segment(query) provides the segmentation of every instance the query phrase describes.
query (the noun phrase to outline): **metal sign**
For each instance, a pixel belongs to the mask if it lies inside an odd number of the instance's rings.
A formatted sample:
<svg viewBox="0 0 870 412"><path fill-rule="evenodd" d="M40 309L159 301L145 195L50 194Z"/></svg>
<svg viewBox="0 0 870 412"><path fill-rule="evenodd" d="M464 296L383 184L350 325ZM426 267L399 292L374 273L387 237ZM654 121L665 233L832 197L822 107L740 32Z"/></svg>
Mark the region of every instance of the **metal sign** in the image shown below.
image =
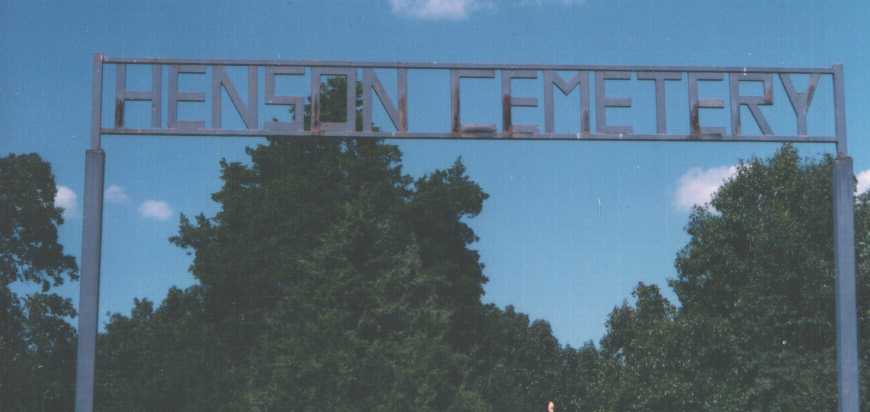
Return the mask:
<svg viewBox="0 0 870 412"><path fill-rule="evenodd" d="M819 79L823 76L832 77L834 85L834 109L838 114L842 106L842 66L823 68L671 67L552 65L493 65L471 64L232 60L148 59L105 58L101 63L115 66L113 127L101 129L101 133L115 135L282 136L314 136L396 138L552 139L563 140L689 140L842 143L836 136L812 135L807 134L807 114L812 103ZM444 131L421 130L409 123L409 102L426 96L409 96L408 73L416 70L450 71L444 87L449 89L450 115L444 121ZM649 84L655 94L656 132L651 134L636 133L633 125L614 125L607 121L608 108L632 108L632 97L610 95L605 88L610 80L633 80ZM323 121L320 117L321 80L325 76L342 76L351 84L361 83L363 130L357 132L352 115L341 123ZM501 80L488 83L499 89L501 99L490 103L499 106L502 117L485 124L468 124L463 121L460 109L462 105L461 91L463 83L486 78ZM796 133L776 133L760 108L774 104L773 82L781 83L786 93L778 101L792 105ZM555 99L556 95L578 94L580 110L574 116L580 131L571 133L555 129ZM689 110L686 117L690 132L685 135L672 133L667 126L667 98L688 98ZM124 122L125 107L130 100L151 102L151 119L149 128L128 128ZM289 96L276 94L276 80L282 76L307 76L310 86L304 95ZM151 73L151 84L147 90L130 91L127 86L127 66L149 66ZM730 111L730 128L712 127L703 123L700 109L717 109ZM244 128L228 129L222 125L221 95L225 91ZM515 79L538 81L543 93L542 103L535 97L515 95L511 87ZM178 108L183 101L210 106L210 117L197 119L179 119ZM513 113L515 107L543 109L544 124L515 124ZM296 115L292 121L267 120L258 115L264 107L291 107ZM699 84L716 82L728 86L729 100L706 97L699 92ZM210 80L208 90L180 90L178 78L182 75L200 76ZM377 106L382 107L395 132L372 131L372 111ZM761 135L744 135L740 112L745 106L751 114ZM666 96L666 83L684 80L688 83L688 96ZM396 82L394 95L390 95L379 76L379 72L390 71ZM242 84L235 84L227 73L229 67L245 69L247 78ZM763 91L759 95L743 94L739 85L747 82L761 83ZM306 101L310 102L311 124L305 130L301 115ZM346 111L356 113L356 93L347 93ZM804 89L795 86L794 74L809 77ZM238 92L246 89L246 99ZM497 127L495 120L501 120L501 128ZM163 85L164 73L169 80Z"/></svg>
<svg viewBox="0 0 870 412"><path fill-rule="evenodd" d="M827 68L676 67L559 65L513 65L245 60L143 59L111 58L96 54L93 64L91 147L86 154L84 215L81 271L76 388L76 412L92 412L98 311L105 152L100 148L103 135L167 135L260 137L267 136L317 136L327 138L606 140L621 141L709 141L827 143L836 145L837 154L833 169L833 187L839 411L859 411L854 226L854 181L852 161L847 152L843 69L840 64ZM409 70L449 71L449 118L444 118L445 131L418 130L409 121L409 101L427 96L414 96L408 84ZM655 133L636 133L632 125L613 125L607 119L607 109L632 107L632 97L609 94L605 88L609 81L633 79L653 87L655 98ZM500 101L501 129L495 123L467 124L461 118L461 88L464 82L499 77ZM321 119L321 81L323 76L342 76L349 85L362 84L362 131L355 130L357 93L346 93L346 121L338 123ZM831 77L833 86L834 136L808 134L807 118L820 78ZM674 134L668 125L666 83L686 80L688 134ZM761 107L774 105L773 82L780 82L786 94L777 101L788 101L792 109L795 133L778 134L766 119ZM579 111L574 113L578 132L571 133L555 129L555 95L579 94ZM105 65L114 66L114 116L111 127L102 126L103 70ZM130 101L150 102L150 127L132 129L125 124L125 112ZM310 86L304 95L281 95L276 92L276 80L282 76L307 76ZM129 90L127 68L134 65L150 67L150 87L140 90ZM543 103L534 97L515 95L512 88L514 79L540 81ZM515 123L512 109L517 107L536 108L544 113L543 125ZM228 129L223 126L221 103L225 91L244 128ZM728 110L731 128L713 127L704 122L701 110ZM210 105L208 118L179 118L179 103ZM207 90L182 90L178 82L181 75L198 75L210 80ZM703 95L698 84L713 82L728 86L728 101ZM372 113L376 106L382 107L395 131L385 132L372 129ZM294 118L286 122L259 116L265 107L293 108ZM740 115L742 107L748 108L760 135L745 135ZM378 74L389 70L397 82L391 96ZM743 93L740 86L746 82L761 83L761 93ZM246 81L234 82L229 74L230 68L246 72ZM808 78L805 87L795 87L795 74ZM310 119L307 130L303 118L306 102L310 105ZM244 98L237 90L247 88Z"/></svg>

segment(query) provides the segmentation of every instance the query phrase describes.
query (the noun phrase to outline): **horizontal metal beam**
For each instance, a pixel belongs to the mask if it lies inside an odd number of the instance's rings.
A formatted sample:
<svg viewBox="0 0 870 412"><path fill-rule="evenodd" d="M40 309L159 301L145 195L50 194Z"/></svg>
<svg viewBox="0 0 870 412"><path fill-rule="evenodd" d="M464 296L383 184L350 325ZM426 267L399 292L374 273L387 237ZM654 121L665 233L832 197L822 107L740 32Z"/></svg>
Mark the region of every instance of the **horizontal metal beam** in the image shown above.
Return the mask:
<svg viewBox="0 0 870 412"><path fill-rule="evenodd" d="M783 142L806 143L837 143L837 138L832 136L792 136L762 135L758 136L672 135L643 134L621 135L554 133L524 134L509 134L503 133L485 134L481 133L421 132L396 133L374 132L323 131L317 134L310 131L274 130L174 129L163 128L159 129L102 128L101 133L108 136L181 136L240 137L272 137L348 138L389 139L472 140L526 140L581 141L585 140L602 141L681 141L690 142L694 141L715 142Z"/></svg>
<svg viewBox="0 0 870 412"><path fill-rule="evenodd" d="M559 64L555 65L535 64L482 64L430 62L368 62L300 60L242 59L192 59L170 58L124 58L107 57L102 60L107 64L155 64L178 65L267 66L322 67L344 67L361 68L446 70L455 69L488 70L543 70L566 71L622 71L645 72L711 72L734 73L783 73L806 74L834 74L834 68L808 68L804 67L794 68L769 67L709 66L655 66L643 65L639 66L619 65L571 65Z"/></svg>

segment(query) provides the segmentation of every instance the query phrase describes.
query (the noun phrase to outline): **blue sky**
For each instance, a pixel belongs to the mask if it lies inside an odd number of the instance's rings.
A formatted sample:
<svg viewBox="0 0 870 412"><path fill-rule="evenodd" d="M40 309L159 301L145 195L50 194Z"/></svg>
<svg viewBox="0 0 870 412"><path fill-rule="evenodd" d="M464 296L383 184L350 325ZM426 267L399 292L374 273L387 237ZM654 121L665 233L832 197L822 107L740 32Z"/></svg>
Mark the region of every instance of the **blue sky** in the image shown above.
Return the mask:
<svg viewBox="0 0 870 412"><path fill-rule="evenodd" d="M826 67L836 63L845 64L847 125L856 173L870 170L870 124L866 91L870 85L870 65L865 44L870 32L865 22L870 6L866 1L782 1L580 0L511 0L231 1L91 1L61 2L0 0L0 153L36 152L52 163L60 189L57 202L68 208L60 236L69 253L79 256L85 151L88 145L91 59L95 51L118 57L245 58L488 63L694 65ZM489 280L484 300L502 305L513 304L533 317L550 320L559 339L575 346L601 337L607 312L627 297L638 280L657 284L667 291L666 278L674 276L673 259L687 239L683 230L691 203L703 202L740 159L772 154L776 144L545 142L402 141L405 172L418 176L463 157L470 175L491 195L481 215L470 222L482 239L478 244ZM127 312L135 296L160 301L170 285L189 286L194 280L186 271L190 258L166 240L176 232L179 214L215 213L209 194L220 188L217 162L222 158L245 161L244 147L260 141L255 139L105 137L103 144L107 157L101 312ZM449 84L434 74L410 78L409 92L412 129L446 130ZM463 82L464 116L469 122L498 122L498 79ZM654 128L648 81L608 85L608 94L633 96L636 107L608 111L609 121ZM810 113L810 131L831 129L830 84L822 80ZM687 128L684 84L669 87L669 124L676 132ZM794 118L781 85L775 85L773 108L765 108L774 129L791 127ZM557 98L557 126L569 129L576 96ZM540 97L540 82L518 81L514 91ZM541 124L541 110L516 109L519 121ZM807 157L832 152L828 146L804 145L801 150ZM145 120L145 109L131 104L131 122ZM77 301L78 283L63 286L60 291ZM710 112L706 121L727 126L726 117ZM712 95L727 93L727 87L711 86L703 91ZM863 188L870 184L870 172L859 175ZM193 79L183 87L195 89L206 83ZM194 117L200 113L193 107L183 115ZM131 71L131 85L139 75Z"/></svg>

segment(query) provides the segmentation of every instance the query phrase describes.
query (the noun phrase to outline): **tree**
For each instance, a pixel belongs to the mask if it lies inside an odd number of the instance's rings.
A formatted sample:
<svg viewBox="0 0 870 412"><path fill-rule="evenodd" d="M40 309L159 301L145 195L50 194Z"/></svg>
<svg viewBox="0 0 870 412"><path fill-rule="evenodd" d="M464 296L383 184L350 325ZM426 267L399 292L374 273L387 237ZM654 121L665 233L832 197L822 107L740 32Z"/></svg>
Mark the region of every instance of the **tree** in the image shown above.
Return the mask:
<svg viewBox="0 0 870 412"><path fill-rule="evenodd" d="M597 354L591 345L577 351L569 347L563 348L552 333L549 323L543 320L530 321L528 315L518 312L510 305L503 310L490 303L484 307L484 318L480 325L480 337L471 356L472 364L467 381L468 387L479 393L492 407L493 411L528 411L543 410L547 400L554 400L561 410L573 410L586 406L590 380L584 375L594 369Z"/></svg>
<svg viewBox="0 0 870 412"><path fill-rule="evenodd" d="M214 331L214 325L208 321L204 313L202 287L195 286L183 291L172 287L160 306L155 310L153 303L145 299L136 299L129 316L112 315L106 325L106 332L98 336L98 368L96 392L97 410L116 411L192 410L226 410L227 391L233 389L232 372L222 369L226 355L221 352L222 345Z"/></svg>
<svg viewBox="0 0 870 412"><path fill-rule="evenodd" d="M691 240L678 254L675 263L678 275L669 282L681 302L676 309L648 286L640 285L635 291L636 303L616 308L610 317L607 334L602 340L602 351L610 366L602 378L600 396L618 400L603 410L678 410L751 411L834 410L836 405L836 370L831 189L831 157L816 161L800 158L793 146L786 145L770 159L755 159L739 164L737 174L720 188L709 205L695 208L686 227ZM867 362L870 351L868 312L870 305L870 195L863 195L856 203L856 229L858 244L858 277L863 359ZM865 367L863 386L870 384Z"/></svg>
<svg viewBox="0 0 870 412"><path fill-rule="evenodd" d="M51 287L60 285L66 280L74 281L78 277L77 266L73 257L65 254L57 236L57 227L63 223L62 210L54 206L56 190L50 165L35 154L21 155L10 154L0 159L0 255L0 410L66 410L71 408L73 395L75 332L65 319L76 315L70 300L50 292ZM19 297L11 288L16 283L20 285L35 284L40 288L29 296Z"/></svg>
<svg viewBox="0 0 870 412"><path fill-rule="evenodd" d="M632 306L625 302L612 310L607 320L607 333L601 340L601 359L593 390L597 410L616 411L685 411L701 409L691 390L692 379L687 374L692 369L686 347L677 309L662 296L657 286L639 283L633 292L634 302Z"/></svg>
<svg viewBox="0 0 870 412"><path fill-rule="evenodd" d="M701 368L721 376L715 381L726 382L743 409L781 410L810 409L834 409L836 389L834 338L834 288L831 193L831 160L828 156L821 161L801 160L793 147L785 146L770 160L755 159L739 166L737 177L722 187L708 208L695 210L686 229L693 238L677 257L678 277L671 282L682 304L688 322L704 322L706 333L694 335L694 346ZM856 209L857 222L866 222L867 203L860 203ZM860 274L859 282L864 290L870 285L866 272ZM861 224L857 233L866 233L867 227ZM721 396L709 393L704 398Z"/></svg>

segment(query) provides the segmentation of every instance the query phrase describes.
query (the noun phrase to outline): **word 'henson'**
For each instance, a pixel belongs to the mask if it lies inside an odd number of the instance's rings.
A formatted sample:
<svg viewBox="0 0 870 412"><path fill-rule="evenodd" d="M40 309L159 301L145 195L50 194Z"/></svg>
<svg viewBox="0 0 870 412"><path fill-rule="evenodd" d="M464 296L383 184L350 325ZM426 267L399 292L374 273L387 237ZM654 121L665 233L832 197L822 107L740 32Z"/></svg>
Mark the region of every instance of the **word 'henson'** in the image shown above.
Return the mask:
<svg viewBox="0 0 870 412"><path fill-rule="evenodd" d="M650 140L746 138L753 140L779 140L761 110L761 106L774 105L773 83L780 81L794 113L797 133L794 137L807 137L807 115L820 77L826 72L806 71L787 72L775 69L701 71L690 68L635 68L570 70L560 66L529 68L517 66L462 67L434 64L407 65L332 63L318 65L292 64L247 65L201 64L151 64L151 89L134 91L127 89L127 63L117 63L116 67L114 128L104 130L110 134L215 134L249 136L276 135L312 135L427 138L462 137L578 138L629 139L637 138ZM408 122L408 70L449 70L450 104L449 133L410 130ZM628 108L633 105L630 97L608 95L605 86L609 80L632 80L632 74L637 81L648 82L655 92L656 133L648 135L636 134L632 126L609 124L607 118L607 108ZM495 124L464 124L460 114L462 79L500 78L502 129L498 130ZM362 87L362 131L355 131L354 116L347 116L344 122L322 121L320 103L321 81L324 76L341 76L350 84L360 83ZM666 83L686 80L688 84L689 136L669 135L666 118ZM180 102L206 103L206 91L179 90L179 77L184 74L200 75L210 79L211 115L209 127L204 120L181 120L177 114ZM579 133L560 133L555 129L554 98L557 91L563 95L579 94ZM151 129L132 129L124 127L124 109L127 101L149 101L151 105ZM282 76L306 76L311 80L307 96L280 95L276 93L276 80ZM221 109L221 91L225 91L246 129L232 130L222 128ZM730 108L730 135L724 128L703 125L699 109L723 109ZM266 120L262 124L257 116L260 105L258 90L263 90L262 105L292 108L292 121ZM516 124L513 120L513 109L517 107L533 108L543 106L544 125ZM511 87L515 79L542 82L543 102L534 97L514 95ZM729 101L699 95L700 82L723 82L729 86ZM372 113L375 104L382 106L396 132L386 133L372 130ZM243 98L226 70L228 66L242 66L247 72L247 97ZM740 112L742 107L748 108L762 136L743 136ZM396 93L391 96L376 72L375 68L395 70ZM162 121L164 66L168 71L166 128ZM759 94L742 94L740 85L745 82L753 82L762 86ZM349 92L346 98L346 113L356 113L357 93ZM795 88L792 74L807 75L807 88ZM302 117L307 100L310 104L310 124L306 130ZM594 101L594 133L590 112Z"/></svg>

